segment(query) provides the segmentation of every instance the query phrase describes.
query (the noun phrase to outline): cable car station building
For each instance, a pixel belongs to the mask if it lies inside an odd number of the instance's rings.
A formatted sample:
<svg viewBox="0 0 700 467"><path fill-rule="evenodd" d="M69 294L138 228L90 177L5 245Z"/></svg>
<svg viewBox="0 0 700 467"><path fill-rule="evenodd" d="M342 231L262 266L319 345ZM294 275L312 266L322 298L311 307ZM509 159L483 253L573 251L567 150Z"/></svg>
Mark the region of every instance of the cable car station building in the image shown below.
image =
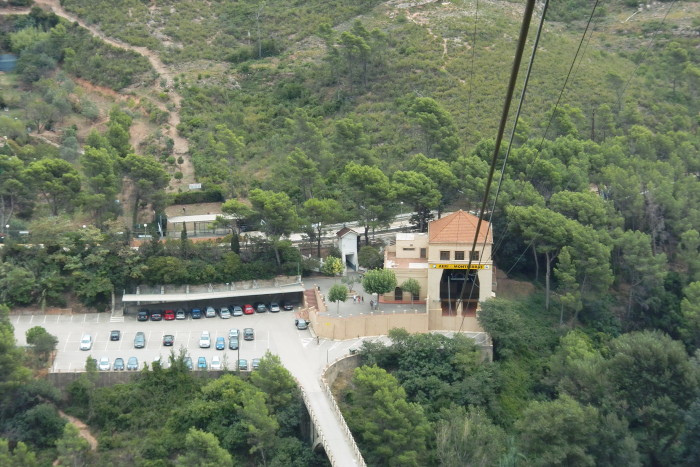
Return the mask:
<svg viewBox="0 0 700 467"><path fill-rule="evenodd" d="M394 292L383 296L380 301L391 303L411 301L424 303L428 314L430 330L450 330L468 332L483 332L476 319L480 302L492 297L493 283L493 263L491 257L493 242L488 222L483 221L476 247L472 252L478 217L460 210L438 220L430 222L427 233L398 233L396 243L385 250L385 268L395 271L398 286ZM413 297L399 287L408 279L415 279L420 285L420 293Z"/></svg>

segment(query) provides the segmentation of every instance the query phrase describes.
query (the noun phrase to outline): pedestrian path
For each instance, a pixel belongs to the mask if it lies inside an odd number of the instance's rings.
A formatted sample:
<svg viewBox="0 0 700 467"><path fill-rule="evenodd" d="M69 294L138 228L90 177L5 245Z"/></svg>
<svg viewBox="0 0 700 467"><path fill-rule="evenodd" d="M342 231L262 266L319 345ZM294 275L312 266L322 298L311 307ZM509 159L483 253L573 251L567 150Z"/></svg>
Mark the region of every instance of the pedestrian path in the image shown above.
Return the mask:
<svg viewBox="0 0 700 467"><path fill-rule="evenodd" d="M332 465L342 467L362 466L366 465L329 390L320 378L328 360L328 350L322 347L315 338L308 338L301 340L297 338L290 339L290 335L285 329L281 327L271 331L270 338L276 341L285 343L285 351L280 353L280 358L283 364L296 379L303 393L305 402L312 420L319 434L319 438Z"/></svg>

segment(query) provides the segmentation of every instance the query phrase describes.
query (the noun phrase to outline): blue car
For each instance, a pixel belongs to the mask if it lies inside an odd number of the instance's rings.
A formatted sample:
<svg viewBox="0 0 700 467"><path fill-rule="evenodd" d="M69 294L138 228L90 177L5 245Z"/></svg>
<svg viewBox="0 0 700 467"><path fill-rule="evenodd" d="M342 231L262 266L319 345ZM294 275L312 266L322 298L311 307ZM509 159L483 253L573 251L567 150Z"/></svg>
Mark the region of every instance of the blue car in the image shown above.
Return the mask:
<svg viewBox="0 0 700 467"><path fill-rule="evenodd" d="M199 357L198 359L197 366L199 370L206 370L208 367L207 362L205 357Z"/></svg>
<svg viewBox="0 0 700 467"><path fill-rule="evenodd" d="M225 340L224 337L217 337L216 340L215 346L216 350L224 350L226 346Z"/></svg>

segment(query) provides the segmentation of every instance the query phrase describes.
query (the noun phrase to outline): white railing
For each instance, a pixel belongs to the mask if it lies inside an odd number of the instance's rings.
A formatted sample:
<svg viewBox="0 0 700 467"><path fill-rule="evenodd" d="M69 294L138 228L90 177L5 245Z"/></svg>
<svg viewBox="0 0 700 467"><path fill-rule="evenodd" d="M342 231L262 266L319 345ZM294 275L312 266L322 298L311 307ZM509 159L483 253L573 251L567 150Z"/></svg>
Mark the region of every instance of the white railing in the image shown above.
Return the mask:
<svg viewBox="0 0 700 467"><path fill-rule="evenodd" d="M340 423L341 427L350 441L353 450L360 466L366 466L366 465L361 452L355 441L354 437L346 422L338 405L326 380L325 375L328 369L329 368L345 358L350 358L353 356L344 356L338 358L324 368L322 372L321 381L324 389L334 411Z"/></svg>

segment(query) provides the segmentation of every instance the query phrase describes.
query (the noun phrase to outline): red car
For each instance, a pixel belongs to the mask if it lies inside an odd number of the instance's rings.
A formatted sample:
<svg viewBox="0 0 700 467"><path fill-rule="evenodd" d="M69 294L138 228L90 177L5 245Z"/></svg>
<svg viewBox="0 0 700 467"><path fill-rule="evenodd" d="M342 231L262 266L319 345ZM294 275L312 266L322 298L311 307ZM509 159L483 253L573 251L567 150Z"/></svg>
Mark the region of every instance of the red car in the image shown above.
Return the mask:
<svg viewBox="0 0 700 467"><path fill-rule="evenodd" d="M248 304L245 304L243 309L243 313L247 315L254 314L255 312L255 311L252 305Z"/></svg>
<svg viewBox="0 0 700 467"><path fill-rule="evenodd" d="M172 310L165 310L164 313L163 318L164 316L164 320L175 320L175 312Z"/></svg>

